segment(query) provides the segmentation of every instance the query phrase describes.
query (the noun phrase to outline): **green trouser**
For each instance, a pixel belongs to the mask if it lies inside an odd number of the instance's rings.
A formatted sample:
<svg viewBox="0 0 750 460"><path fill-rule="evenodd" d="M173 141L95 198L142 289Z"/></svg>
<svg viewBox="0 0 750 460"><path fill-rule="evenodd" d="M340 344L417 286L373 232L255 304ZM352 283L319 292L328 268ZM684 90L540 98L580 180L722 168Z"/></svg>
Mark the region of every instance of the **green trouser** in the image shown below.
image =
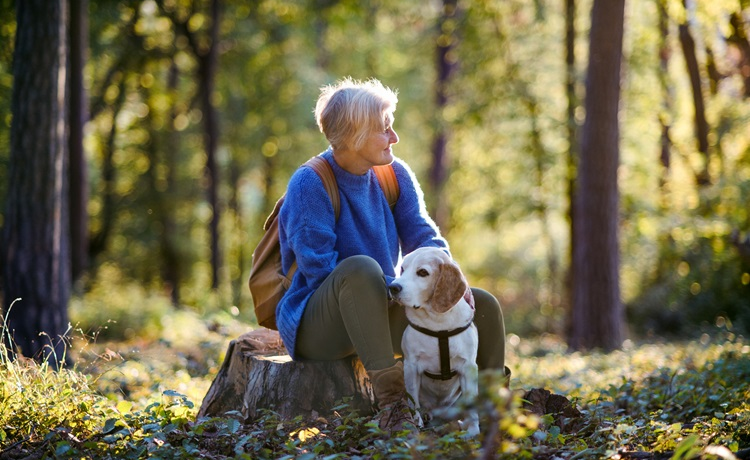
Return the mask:
<svg viewBox="0 0 750 460"><path fill-rule="evenodd" d="M408 323L402 306L389 302L384 274L377 262L368 256L353 256L342 261L310 298L302 318L297 337L297 353L302 359L317 360L334 360L357 354L368 371L383 369L394 365L401 354L401 337ZM505 327L501 308L494 296L479 288L472 288L476 310L474 322L478 330L479 342L477 361L479 369L504 369Z"/></svg>

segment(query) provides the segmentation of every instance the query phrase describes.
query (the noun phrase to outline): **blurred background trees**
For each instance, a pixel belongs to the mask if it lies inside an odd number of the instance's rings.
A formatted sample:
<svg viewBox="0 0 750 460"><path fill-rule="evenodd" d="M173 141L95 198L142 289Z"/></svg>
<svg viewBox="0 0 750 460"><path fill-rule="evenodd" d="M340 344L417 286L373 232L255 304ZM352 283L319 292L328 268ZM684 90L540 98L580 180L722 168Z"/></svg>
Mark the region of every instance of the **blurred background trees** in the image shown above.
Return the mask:
<svg viewBox="0 0 750 460"><path fill-rule="evenodd" d="M200 313L222 310L252 320L251 302L246 284L252 250L259 238L262 222L296 166L327 147L311 116L319 87L347 75L362 79L374 76L400 92L395 124L401 139L395 151L412 164L426 191L426 199L471 282L497 294L505 306L508 332L519 335L550 333L566 335L574 277L570 276L572 240L587 244L588 238L572 239L571 207L580 160L578 143L589 114L606 101L585 100L593 1L437 0L427 2L306 0L118 0L91 2L70 0L72 33L88 30L70 50L71 80L76 46L82 56L81 108L71 119L71 145L76 145L73 118L83 116L80 175L70 181L83 187L70 202L74 222L84 223L71 238L71 252L78 257L71 317L87 327L135 311L164 313L164 302ZM750 194L750 50L747 36L750 7L747 1L632 0L625 3L616 175L619 207L607 210L617 222L619 290L609 305L595 304L586 322L604 310L625 307L630 336L696 333L706 324L731 324L737 329L750 327L750 258L748 203ZM0 0L0 204L0 227L11 224L11 124L12 65L17 23L14 1ZM6 309L12 299L3 291Z"/></svg>

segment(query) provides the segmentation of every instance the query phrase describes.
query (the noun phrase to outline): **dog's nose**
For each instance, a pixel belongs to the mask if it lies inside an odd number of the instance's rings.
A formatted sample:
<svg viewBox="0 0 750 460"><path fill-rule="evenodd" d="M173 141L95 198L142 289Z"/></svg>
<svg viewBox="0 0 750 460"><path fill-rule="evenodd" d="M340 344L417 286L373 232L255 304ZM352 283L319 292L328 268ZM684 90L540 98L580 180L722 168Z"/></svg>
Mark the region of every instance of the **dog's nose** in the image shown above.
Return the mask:
<svg viewBox="0 0 750 460"><path fill-rule="evenodd" d="M400 293L402 289L401 285L397 284L398 283L394 283L390 285L388 289L391 296L393 297Z"/></svg>

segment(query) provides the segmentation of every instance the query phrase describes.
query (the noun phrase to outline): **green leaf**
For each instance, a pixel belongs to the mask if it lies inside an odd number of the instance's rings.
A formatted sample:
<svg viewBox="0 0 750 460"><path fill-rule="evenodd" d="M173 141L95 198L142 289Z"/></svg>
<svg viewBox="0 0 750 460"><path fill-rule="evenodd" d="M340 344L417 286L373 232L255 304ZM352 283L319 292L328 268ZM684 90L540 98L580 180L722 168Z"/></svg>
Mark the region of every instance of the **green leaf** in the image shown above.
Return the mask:
<svg viewBox="0 0 750 460"><path fill-rule="evenodd" d="M672 460L685 459L690 459L695 458L700 455L700 448L695 446L699 438L695 435L691 435L678 444L677 448L676 448L672 457L671 456Z"/></svg>
<svg viewBox="0 0 750 460"><path fill-rule="evenodd" d="M119 401L116 406L117 411L123 414L126 414L130 412L132 408L133 404L132 402L123 400L124 401Z"/></svg>
<svg viewBox="0 0 750 460"><path fill-rule="evenodd" d="M234 434L240 429L241 425L241 424L238 420L234 419L228 419L226 425L227 429L229 433Z"/></svg>
<svg viewBox="0 0 750 460"><path fill-rule="evenodd" d="M118 421L117 419L111 418L107 420L106 421L102 431L103 434L107 434L114 430Z"/></svg>
<svg viewBox="0 0 750 460"><path fill-rule="evenodd" d="M186 396L174 390L166 390L162 393L166 396L182 398L186 398Z"/></svg>
<svg viewBox="0 0 750 460"><path fill-rule="evenodd" d="M234 449L235 454L239 455L244 453L245 451L244 447L247 442L254 437L251 433L240 438L238 442L235 444Z"/></svg>
<svg viewBox="0 0 750 460"><path fill-rule="evenodd" d="M67 441L62 441L58 443L57 442L55 453L56 456L62 456L66 454L72 449L70 445Z"/></svg>
<svg viewBox="0 0 750 460"><path fill-rule="evenodd" d="M144 425L141 427L144 432L153 432L157 431L161 429L161 425L158 423L151 423Z"/></svg>

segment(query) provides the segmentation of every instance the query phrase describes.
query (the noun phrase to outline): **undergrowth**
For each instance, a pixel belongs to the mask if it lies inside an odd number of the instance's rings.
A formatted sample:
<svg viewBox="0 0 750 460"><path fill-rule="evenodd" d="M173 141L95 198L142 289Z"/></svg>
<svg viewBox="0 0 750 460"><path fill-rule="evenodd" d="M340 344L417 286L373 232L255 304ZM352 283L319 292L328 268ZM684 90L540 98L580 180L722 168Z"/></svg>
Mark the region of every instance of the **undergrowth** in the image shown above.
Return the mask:
<svg viewBox="0 0 750 460"><path fill-rule="evenodd" d="M79 338L74 367L57 372L46 365L23 359L12 360L6 349L0 348L0 458L95 458L324 459L347 458L376 459L394 458L439 459L494 458L505 459L750 458L750 344L725 329L694 342L628 345L623 350L611 353L570 353L552 335L530 341L509 335L508 363L514 372L510 391L502 386L499 374L482 373L479 398L468 404L481 415L482 433L478 439L468 439L464 433L440 428L387 436L368 415L350 411L344 400L331 414L285 421L270 409L251 421L244 421L238 412L219 417L195 419L200 401L210 384L227 340L237 335L235 328L204 328L215 332L199 337L192 335L193 348L177 336L146 343L137 342L97 344ZM531 388L545 388L568 399L574 408L564 413L535 413L524 407L523 395Z"/></svg>

